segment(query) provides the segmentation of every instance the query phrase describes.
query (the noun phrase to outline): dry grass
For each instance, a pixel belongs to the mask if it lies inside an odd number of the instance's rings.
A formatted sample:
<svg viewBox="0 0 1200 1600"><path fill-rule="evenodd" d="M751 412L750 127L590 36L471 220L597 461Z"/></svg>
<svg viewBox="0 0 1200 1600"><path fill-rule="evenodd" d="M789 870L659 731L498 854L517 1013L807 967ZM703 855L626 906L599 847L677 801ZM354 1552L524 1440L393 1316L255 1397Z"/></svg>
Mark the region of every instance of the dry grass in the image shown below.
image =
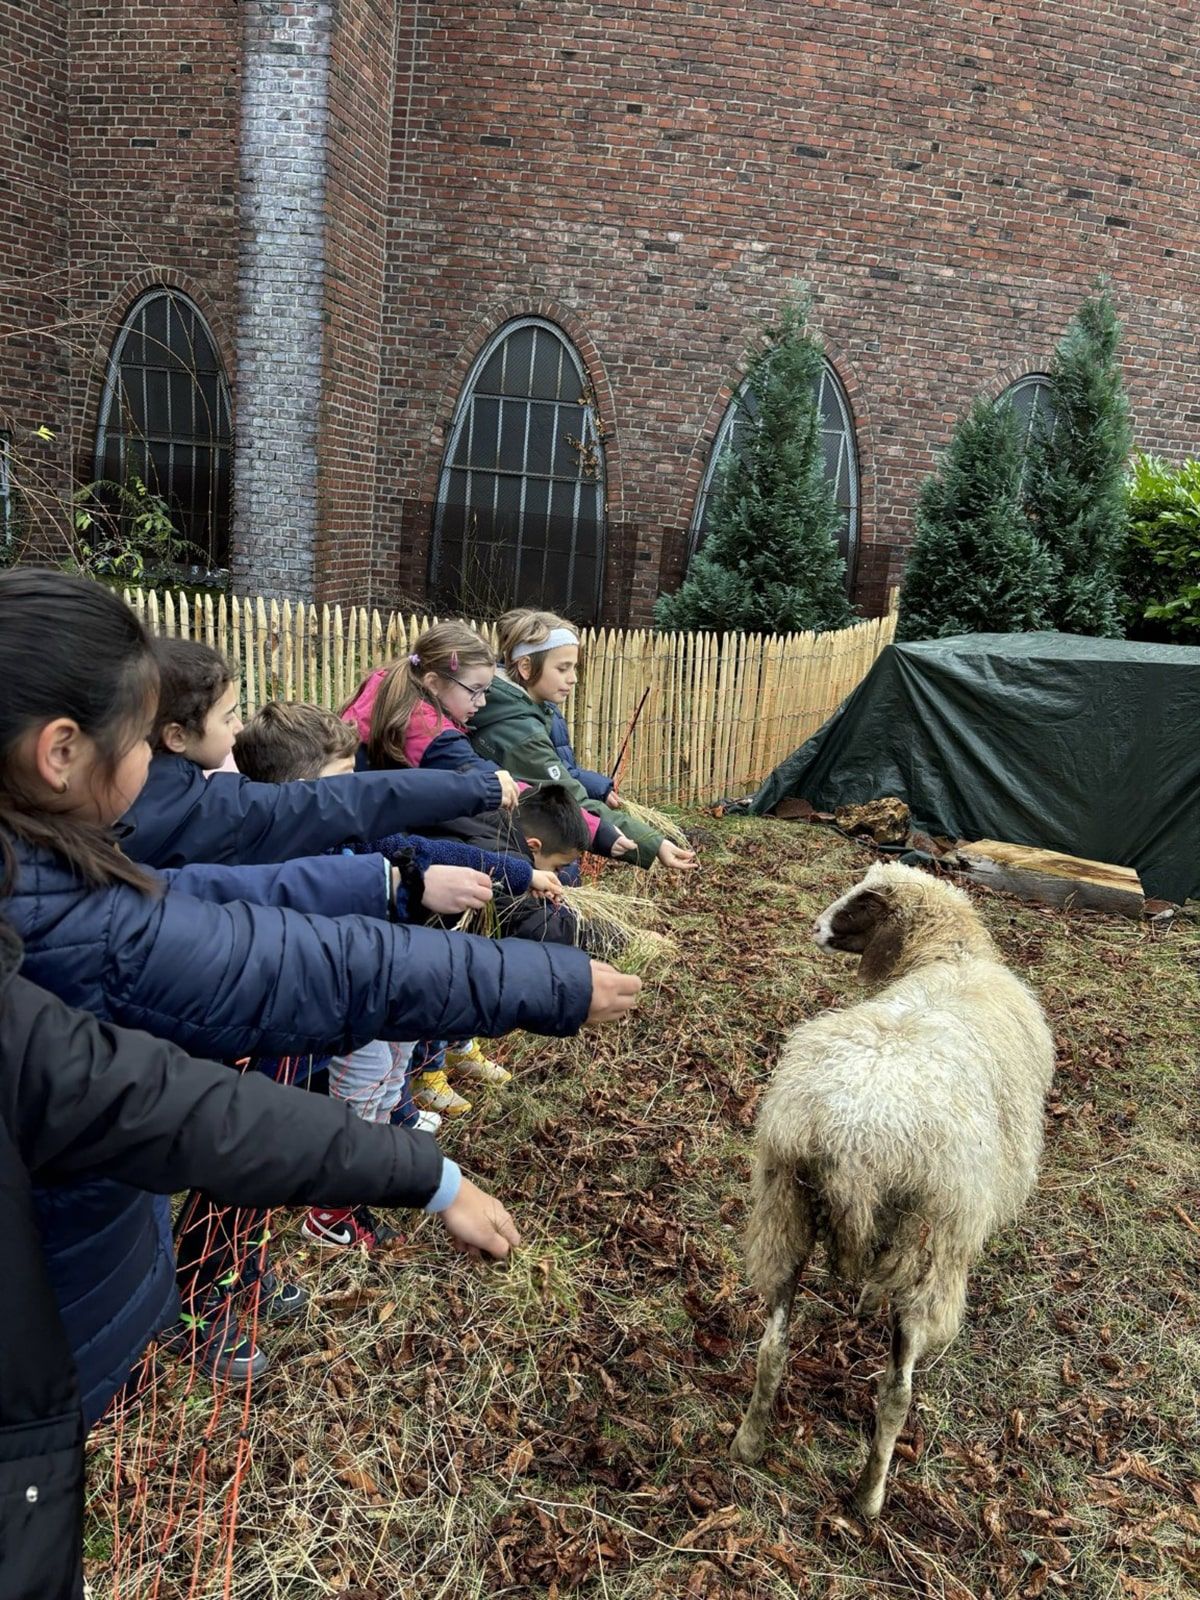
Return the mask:
<svg viewBox="0 0 1200 1600"><path fill-rule="evenodd" d="M453 1256L427 1218L388 1257L344 1260L291 1248L289 1264L315 1291L307 1324L266 1340L275 1363L253 1410L232 1567L236 1600L420 1600L581 1595L595 1600L1031 1596L1058 1593L1094 1600L1183 1600L1200 1584L1200 1187L1195 1086L1200 939L1192 922L1163 933L1134 923L1038 910L984 893L979 902L1006 955L1043 993L1060 1046L1043 1184L1020 1224L996 1239L973 1278L968 1322L953 1350L921 1378L882 1527L867 1534L842 1498L861 1455L886 1333L811 1271L798 1305L790 1372L763 1472L733 1466L726 1448L749 1391L762 1310L744 1287L739 1252L754 1107L787 1027L855 993L851 965L822 956L804 938L810 917L859 873L858 848L822 830L743 822L721 824L699 875L651 880L680 952L631 1024L567 1042L520 1037L502 1047L517 1079L448 1131L447 1148L510 1204L527 1241L508 1271L477 1270ZM220 1517L229 1490L240 1419L229 1406L213 1426L211 1396L196 1392L181 1413L187 1463L209 1428L206 1512L182 1515L157 1589L150 1560L166 1509L163 1466L144 1461L145 1502L131 1498L128 1459L116 1493L111 1428L93 1436L88 1538L96 1600L223 1594ZM106 1574L114 1534L133 1521L145 1540L118 1588Z"/></svg>

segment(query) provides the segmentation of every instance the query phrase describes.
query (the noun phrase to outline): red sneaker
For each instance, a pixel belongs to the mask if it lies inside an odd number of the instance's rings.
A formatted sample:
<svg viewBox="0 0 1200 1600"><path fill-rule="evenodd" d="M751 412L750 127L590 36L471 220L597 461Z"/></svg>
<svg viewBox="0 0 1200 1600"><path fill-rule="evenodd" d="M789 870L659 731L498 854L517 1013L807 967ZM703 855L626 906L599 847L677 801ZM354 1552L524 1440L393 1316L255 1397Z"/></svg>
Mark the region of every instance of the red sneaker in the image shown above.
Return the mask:
<svg viewBox="0 0 1200 1600"><path fill-rule="evenodd" d="M313 1207L307 1214L301 1228L302 1235L311 1242L325 1248L349 1248L362 1245L368 1250L389 1242L399 1237L397 1231L375 1217L366 1206L355 1208L328 1209Z"/></svg>

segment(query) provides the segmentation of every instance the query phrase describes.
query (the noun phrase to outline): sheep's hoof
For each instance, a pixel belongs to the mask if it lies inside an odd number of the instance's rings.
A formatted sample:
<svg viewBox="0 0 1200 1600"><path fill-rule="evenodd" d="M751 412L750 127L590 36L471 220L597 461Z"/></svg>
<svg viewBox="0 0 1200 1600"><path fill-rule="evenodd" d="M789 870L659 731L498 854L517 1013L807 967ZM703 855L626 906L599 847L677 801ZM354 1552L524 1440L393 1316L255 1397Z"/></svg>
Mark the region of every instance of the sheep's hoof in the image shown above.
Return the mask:
<svg viewBox="0 0 1200 1600"><path fill-rule="evenodd" d="M874 1485L863 1476L855 1486L852 1496L854 1506L866 1522L873 1523L878 1519L882 1511L885 1495L885 1484Z"/></svg>
<svg viewBox="0 0 1200 1600"><path fill-rule="evenodd" d="M730 1446L730 1453L733 1459L749 1466L756 1465L764 1453L764 1440L760 1437L748 1432L744 1425L739 1429Z"/></svg>

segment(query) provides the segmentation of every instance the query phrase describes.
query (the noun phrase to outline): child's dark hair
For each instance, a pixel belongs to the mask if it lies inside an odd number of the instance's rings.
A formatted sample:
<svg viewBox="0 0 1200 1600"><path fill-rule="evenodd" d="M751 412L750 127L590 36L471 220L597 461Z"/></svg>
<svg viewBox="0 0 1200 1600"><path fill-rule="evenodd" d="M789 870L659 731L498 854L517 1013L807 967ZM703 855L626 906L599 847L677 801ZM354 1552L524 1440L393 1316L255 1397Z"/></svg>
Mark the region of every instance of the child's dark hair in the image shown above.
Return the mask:
<svg viewBox="0 0 1200 1600"><path fill-rule="evenodd" d="M110 781L122 759L141 738L157 692L158 674L149 635L131 608L114 593L94 581L51 570L17 568L0 574L0 765L0 839L4 868L3 893L12 890L16 867L9 834L64 857L86 881L98 886L121 881L145 891L154 890L156 880L121 854L108 827L41 809L24 784L16 757L16 745L32 730L60 718L70 718L95 745L101 779Z"/></svg>
<svg viewBox="0 0 1200 1600"><path fill-rule="evenodd" d="M547 783L522 791L519 803L519 821L523 832L540 840L542 851L548 854L571 851L580 854L588 848L589 834L582 809L572 793L562 784Z"/></svg>
<svg viewBox="0 0 1200 1600"><path fill-rule="evenodd" d="M153 647L160 674L160 697L151 738L154 748L163 749L162 732L169 724L176 724L187 734L202 737L207 716L223 692L233 682L233 673L225 657L218 650L197 641L179 638L159 638L154 641Z"/></svg>
<svg viewBox="0 0 1200 1600"><path fill-rule="evenodd" d="M354 756L360 742L354 729L325 708L301 702L268 702L248 720L235 740L233 754L239 770L254 781L274 783L315 779L330 762Z"/></svg>

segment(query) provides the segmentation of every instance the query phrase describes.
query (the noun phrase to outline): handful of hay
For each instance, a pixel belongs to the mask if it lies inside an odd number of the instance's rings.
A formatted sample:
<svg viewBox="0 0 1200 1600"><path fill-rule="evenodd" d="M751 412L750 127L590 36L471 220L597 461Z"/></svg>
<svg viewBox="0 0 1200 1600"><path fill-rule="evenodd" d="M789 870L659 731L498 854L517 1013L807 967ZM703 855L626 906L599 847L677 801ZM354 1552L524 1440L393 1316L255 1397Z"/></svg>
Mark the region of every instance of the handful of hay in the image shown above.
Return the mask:
<svg viewBox="0 0 1200 1600"><path fill-rule="evenodd" d="M614 809L616 815L628 817L631 821L660 834L681 848L690 848L690 841L678 823L668 815L656 809L628 799L622 796L620 806Z"/></svg>
<svg viewBox="0 0 1200 1600"><path fill-rule="evenodd" d="M651 927L659 917L659 906L647 897L587 885L562 887L561 902L572 914L577 945L587 943L596 959L609 959L626 971L645 977L667 971L678 954L675 940ZM456 930L496 937L500 931L493 903L464 914L455 925Z"/></svg>

